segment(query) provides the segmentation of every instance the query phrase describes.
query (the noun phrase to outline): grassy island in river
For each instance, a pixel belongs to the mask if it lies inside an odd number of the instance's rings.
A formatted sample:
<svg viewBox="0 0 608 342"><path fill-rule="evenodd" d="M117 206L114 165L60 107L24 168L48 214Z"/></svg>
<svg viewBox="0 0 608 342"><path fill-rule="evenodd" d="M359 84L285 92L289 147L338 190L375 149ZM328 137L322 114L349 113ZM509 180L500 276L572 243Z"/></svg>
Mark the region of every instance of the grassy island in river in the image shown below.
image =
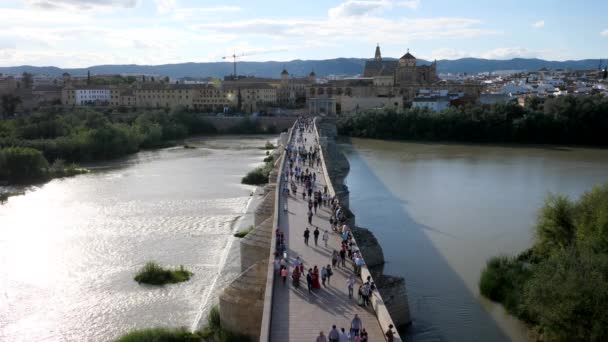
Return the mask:
<svg viewBox="0 0 608 342"><path fill-rule="evenodd" d="M154 262L148 262L140 269L133 279L139 283L143 283L153 285L160 285L183 282L189 280L193 273L184 269L183 265L176 269L166 269Z"/></svg>

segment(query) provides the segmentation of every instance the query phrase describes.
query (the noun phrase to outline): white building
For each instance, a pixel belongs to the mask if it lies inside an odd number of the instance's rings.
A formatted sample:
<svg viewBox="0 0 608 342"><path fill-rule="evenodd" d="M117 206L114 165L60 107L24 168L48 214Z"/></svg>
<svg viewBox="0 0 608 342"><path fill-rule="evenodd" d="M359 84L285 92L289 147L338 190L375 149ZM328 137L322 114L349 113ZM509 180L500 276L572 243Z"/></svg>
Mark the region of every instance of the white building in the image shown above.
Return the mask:
<svg viewBox="0 0 608 342"><path fill-rule="evenodd" d="M85 88L75 89L75 105L79 106L88 105L95 105L93 104L102 105L110 102L111 98L111 90L108 88L102 88L89 87Z"/></svg>

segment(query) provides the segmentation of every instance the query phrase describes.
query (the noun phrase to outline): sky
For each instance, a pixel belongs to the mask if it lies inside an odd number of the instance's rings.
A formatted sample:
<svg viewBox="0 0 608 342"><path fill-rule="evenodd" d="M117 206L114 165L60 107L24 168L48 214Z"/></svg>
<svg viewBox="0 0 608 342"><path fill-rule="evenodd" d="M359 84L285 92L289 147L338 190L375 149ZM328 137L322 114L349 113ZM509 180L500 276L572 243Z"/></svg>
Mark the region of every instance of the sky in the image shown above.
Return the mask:
<svg viewBox="0 0 608 342"><path fill-rule="evenodd" d="M558 60L608 58L608 20L605 0L460 0L306 0L302 1L162 0L0 0L0 66L32 65L39 66L82 67L105 64L164 64L190 62L219 62L236 51L242 61L284 61L298 59L325 59L343 57L372 58L376 44L380 44L383 56L400 57L408 50L417 57L428 60L473 57L500 59L519 57Z"/></svg>

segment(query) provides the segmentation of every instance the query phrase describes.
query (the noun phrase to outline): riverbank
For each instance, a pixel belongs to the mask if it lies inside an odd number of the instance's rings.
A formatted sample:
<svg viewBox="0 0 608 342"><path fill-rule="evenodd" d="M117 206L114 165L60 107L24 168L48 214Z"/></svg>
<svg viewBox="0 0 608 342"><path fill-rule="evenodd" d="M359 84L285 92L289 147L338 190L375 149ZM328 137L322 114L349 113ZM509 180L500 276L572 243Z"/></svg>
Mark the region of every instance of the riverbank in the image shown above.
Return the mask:
<svg viewBox="0 0 608 342"><path fill-rule="evenodd" d="M24 196L11 197L0 209L0 259L4 260L10 281L1 278L0 287L11 314L0 329L0 340L28 340L60 339L64 336L77 336L81 340L110 341L129 331L157 326L191 327L200 312L200 308L222 261L225 247L234 234L236 219L244 213L254 187L240 185L240 179L252 166L259 165L266 153L258 148L276 136L231 136L188 140L197 149L171 148L141 152L135 155L108 162L88 164L93 172L76 177L66 178L27 188ZM195 274L188 282L157 288L133 282L133 274L150 259L172 268L182 265Z"/></svg>
<svg viewBox="0 0 608 342"><path fill-rule="evenodd" d="M457 108L451 107L440 112L434 112L426 108L411 108L399 112L392 110L376 110L357 113L353 115L342 117L338 124L339 134L354 137L394 140L425 141L449 141L483 143L511 143L569 145L583 146L608 146L608 138L604 132L608 130L608 124L599 113L608 112L608 98L600 95L566 96L548 99L542 103L532 103L524 107L514 103L501 103L490 105L476 105Z"/></svg>
<svg viewBox="0 0 608 342"><path fill-rule="evenodd" d="M227 246L221 259L221 265L216 274L212 285L203 296L198 314L191 327L191 331L198 331L205 327L207 317L211 309L219 304L219 296L225 288L237 278L242 273L241 266L241 256L240 239L236 237L232 234L227 242ZM255 212L262 201L264 194L263 187L256 187L252 192L247 204L245 211L233 222L231 230L234 233L247 229L251 226L254 226Z"/></svg>
<svg viewBox="0 0 608 342"><path fill-rule="evenodd" d="M227 118L205 117L184 108L178 108L174 110L142 110L122 115L112 112L101 112L87 108L77 108L69 110L55 109L42 111L17 119L0 120L0 152L9 153L14 149L40 154L46 163L33 164L42 158L28 160L31 169L23 169L32 174L13 172L4 177L0 172L0 181L29 183L42 179L39 174L46 164L53 165L59 160L69 164L109 160L132 154L145 149L161 148L181 143L186 138L198 135L241 134L274 134L289 126L293 119L280 117L275 118L233 117ZM8 167L0 167L3 172ZM0 166L3 160L0 154Z"/></svg>
<svg viewBox="0 0 608 342"><path fill-rule="evenodd" d="M546 198L544 206L539 210L538 220L535 225L535 243L531 248L514 257L504 256L494 257L489 260L480 278L479 285L481 293L492 300L502 303L510 313L531 325L538 340L557 341L604 341L608 335L608 318L605 305L608 301L608 247L603 229L605 225L605 211L608 207L608 184L595 187L574 201L562 195L551 195Z"/></svg>

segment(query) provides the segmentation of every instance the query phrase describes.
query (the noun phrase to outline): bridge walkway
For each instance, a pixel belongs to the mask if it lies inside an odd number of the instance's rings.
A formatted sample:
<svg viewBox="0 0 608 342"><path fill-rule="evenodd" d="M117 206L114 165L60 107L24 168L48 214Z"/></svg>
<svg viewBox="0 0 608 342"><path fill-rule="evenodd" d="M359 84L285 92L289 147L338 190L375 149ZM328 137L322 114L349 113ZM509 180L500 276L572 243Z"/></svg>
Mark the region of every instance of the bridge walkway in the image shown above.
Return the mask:
<svg viewBox="0 0 608 342"><path fill-rule="evenodd" d="M331 230L329 223L330 209L322 206L312 218L312 226L307 223L308 204L302 197L302 186L298 185L298 194L287 196L281 194L279 226L284 233L288 252L289 274L287 281L284 285L279 275L275 276L272 307L271 331L270 333L271 341L315 341L321 330L327 336L333 324L340 330L343 326L348 334L352 318L358 314L369 337L368 341L386 341L372 307L359 307L356 297L361 280L357 277L354 289L355 298L348 299L347 279L353 272L352 262L348 259L345 267L336 267L331 278L331 283L325 288L314 290L312 294L308 293L305 274L301 277L299 289L292 286L291 277L294 261L298 255L303 260L305 270L317 266L320 270L323 265L331 264L332 250L340 250L341 236ZM322 168L316 168L316 189L322 190L328 180L324 178ZM315 139L314 133L305 132L304 136L307 140L306 149L312 146ZM307 225L311 233L308 247L304 242L303 234ZM313 232L315 227L319 227L320 232L318 244L315 246ZM322 237L325 230L329 232L328 247L325 247ZM298 135L294 132L293 136L294 142ZM287 211L283 210L286 199ZM284 167L288 167L287 160Z"/></svg>

